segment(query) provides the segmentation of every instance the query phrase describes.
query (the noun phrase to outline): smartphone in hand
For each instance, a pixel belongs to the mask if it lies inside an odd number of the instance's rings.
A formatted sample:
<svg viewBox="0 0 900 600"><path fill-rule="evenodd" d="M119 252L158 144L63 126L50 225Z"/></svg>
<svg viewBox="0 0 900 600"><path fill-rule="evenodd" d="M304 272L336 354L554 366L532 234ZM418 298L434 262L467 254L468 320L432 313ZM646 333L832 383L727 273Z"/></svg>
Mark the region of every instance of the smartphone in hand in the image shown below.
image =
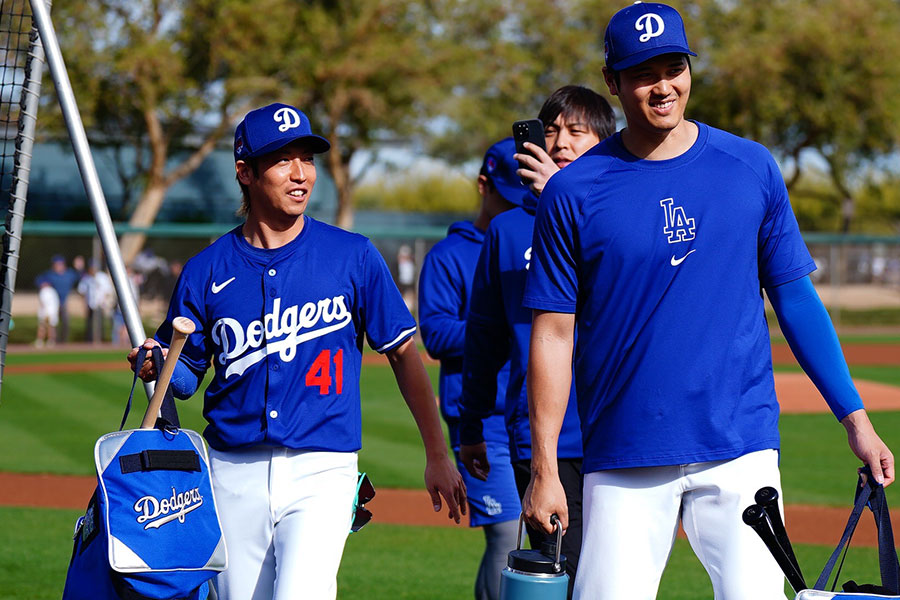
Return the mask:
<svg viewBox="0 0 900 600"><path fill-rule="evenodd" d="M514 140L517 154L531 154L524 146L524 142L530 142L540 147L546 151L544 132L544 126L541 120L537 119L532 119L528 120L522 120L514 122L512 127ZM520 179L525 186L529 185L530 181L520 177ZM520 161L520 167L525 167Z"/></svg>

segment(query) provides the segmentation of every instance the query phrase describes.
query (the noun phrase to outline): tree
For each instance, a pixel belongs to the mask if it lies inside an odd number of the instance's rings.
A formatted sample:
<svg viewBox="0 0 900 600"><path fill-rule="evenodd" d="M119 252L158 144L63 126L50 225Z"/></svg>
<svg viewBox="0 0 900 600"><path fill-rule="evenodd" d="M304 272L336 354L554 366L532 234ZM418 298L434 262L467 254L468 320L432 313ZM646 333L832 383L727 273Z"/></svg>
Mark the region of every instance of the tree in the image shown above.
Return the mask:
<svg viewBox="0 0 900 600"><path fill-rule="evenodd" d="M288 96L307 112L333 145L325 159L338 191L337 225L350 228L353 216L350 162L360 149L391 140L422 140L432 136L436 127L441 127L447 96L470 78L486 81L496 69L479 50L498 25L496 17L505 13L483 1L451 0L312 0L301 5L285 0L278 12L281 23L294 33L294 41L282 49L283 62L290 67L281 73ZM468 30L466 43L460 43L461 22ZM483 113L476 120L484 124L488 118Z"/></svg>
<svg viewBox="0 0 900 600"><path fill-rule="evenodd" d="M875 161L897 151L900 144L900 38L900 5L894 0L872 0L862 3L851 0L761 0L734 3L715 0L693 2L691 39L698 47L690 116L762 142L793 167L786 180L790 188L802 177L801 152L814 149L827 163L829 177L842 203L842 232L851 229L856 197L862 186L862 175Z"/></svg>
<svg viewBox="0 0 900 600"><path fill-rule="evenodd" d="M555 89L568 84L584 85L608 97L603 78L603 29L608 17L621 7L621 3L609 0L521 0L506 2L491 0L472 0L466 4L465 13L445 20L447 41L471 59L455 61L461 66L456 85L446 90L445 97L437 109L444 118L441 129L430 131L429 150L447 159L461 161L481 156L492 143L511 134L511 125L516 120L536 117L543 102ZM476 69L467 65L476 60Z"/></svg>
<svg viewBox="0 0 900 600"><path fill-rule="evenodd" d="M241 39L226 47L221 43L227 32L239 24L228 15L231 5L213 0L98 0L91 2L58 0L54 5L53 17L82 116L92 143L120 148L131 146L137 150L133 164L119 162L118 169L125 189L140 188L140 195L132 207L126 198L126 210L130 210L129 225L146 228L154 223L168 189L197 168L257 98L274 90L274 81L261 76L242 60L242 52L252 40ZM144 234L123 234L120 244L124 260L129 263L143 247Z"/></svg>

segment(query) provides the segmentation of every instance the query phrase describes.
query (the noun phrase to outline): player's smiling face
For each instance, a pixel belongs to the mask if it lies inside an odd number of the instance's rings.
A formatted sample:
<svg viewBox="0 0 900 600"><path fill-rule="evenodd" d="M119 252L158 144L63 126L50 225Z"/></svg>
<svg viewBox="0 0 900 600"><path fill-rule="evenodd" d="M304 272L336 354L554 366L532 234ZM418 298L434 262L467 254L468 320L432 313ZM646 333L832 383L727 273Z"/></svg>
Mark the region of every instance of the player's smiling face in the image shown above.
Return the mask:
<svg viewBox="0 0 900 600"><path fill-rule="evenodd" d="M562 169L595 145L600 141L598 135L588 126L583 117L576 115L570 115L566 117L561 113L552 123L546 126L544 131L546 147L551 158L558 167Z"/></svg>
<svg viewBox="0 0 900 600"><path fill-rule="evenodd" d="M682 124L691 88L691 76L687 57L682 54L664 54L648 60L634 67L622 70L617 83L611 76L606 79L612 93L619 96L628 127L634 130L643 130L652 135L665 134Z"/></svg>
<svg viewBox="0 0 900 600"><path fill-rule="evenodd" d="M249 164L240 161L236 163L239 178L249 189L251 208L259 217L268 216L275 218L295 218L301 216L305 210L316 180L316 168L314 160L314 153L301 139L258 158L255 173Z"/></svg>

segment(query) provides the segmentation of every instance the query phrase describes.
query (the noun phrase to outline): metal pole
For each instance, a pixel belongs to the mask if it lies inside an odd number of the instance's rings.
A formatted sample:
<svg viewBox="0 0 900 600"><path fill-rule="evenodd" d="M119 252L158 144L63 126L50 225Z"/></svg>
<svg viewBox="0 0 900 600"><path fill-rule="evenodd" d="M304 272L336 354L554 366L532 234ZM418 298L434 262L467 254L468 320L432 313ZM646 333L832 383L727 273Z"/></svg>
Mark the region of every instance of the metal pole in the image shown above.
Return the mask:
<svg viewBox="0 0 900 600"><path fill-rule="evenodd" d="M0 387L1 389L11 318L11 310L19 260L34 139L36 119L39 102L44 53L40 38L33 35L29 45L29 56L21 106L19 140L15 163L15 177L10 194L10 214L7 225L6 238L7 245L5 262L3 266L2 297L0 301Z"/></svg>
<svg viewBox="0 0 900 600"><path fill-rule="evenodd" d="M107 259L109 268L132 345L136 346L142 343L146 338L136 302L132 294L123 259L118 245L109 211L90 150L87 138L47 6L42 0L30 0L35 21L43 42L51 75L58 93L59 101L73 147L86 192L89 199L94 219ZM152 396L152 385L146 384L145 391Z"/></svg>

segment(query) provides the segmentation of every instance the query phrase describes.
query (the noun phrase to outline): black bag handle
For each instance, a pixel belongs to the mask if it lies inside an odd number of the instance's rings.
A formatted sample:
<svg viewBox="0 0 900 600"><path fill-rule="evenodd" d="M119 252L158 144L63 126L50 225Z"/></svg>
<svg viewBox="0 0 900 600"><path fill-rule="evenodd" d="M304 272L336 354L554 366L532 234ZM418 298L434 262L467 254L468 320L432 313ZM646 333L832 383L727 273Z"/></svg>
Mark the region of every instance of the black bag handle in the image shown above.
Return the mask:
<svg viewBox="0 0 900 600"><path fill-rule="evenodd" d="M178 417L177 410L171 386L169 386L166 391L160 410L161 415L156 424L156 428L163 429L169 426L180 428L180 422ZM139 349L135 362L135 372L130 392L123 416L120 424L119 431L123 429L124 426L131 409L134 392L138 378L138 372L141 366L147 357L148 349L142 346ZM157 346L153 346L151 353L151 357L158 376L161 371L164 360L161 348Z"/></svg>
<svg viewBox="0 0 900 600"><path fill-rule="evenodd" d="M883 589L894 595L900 594L900 566L895 546L891 522L883 486L875 481L867 465L861 471L855 494L855 504L840 541L812 589L825 590L842 550L848 545L864 509L867 505L871 510L875 519L878 534L879 564ZM835 585L839 575L840 567L835 574ZM866 475L864 485L862 474Z"/></svg>

